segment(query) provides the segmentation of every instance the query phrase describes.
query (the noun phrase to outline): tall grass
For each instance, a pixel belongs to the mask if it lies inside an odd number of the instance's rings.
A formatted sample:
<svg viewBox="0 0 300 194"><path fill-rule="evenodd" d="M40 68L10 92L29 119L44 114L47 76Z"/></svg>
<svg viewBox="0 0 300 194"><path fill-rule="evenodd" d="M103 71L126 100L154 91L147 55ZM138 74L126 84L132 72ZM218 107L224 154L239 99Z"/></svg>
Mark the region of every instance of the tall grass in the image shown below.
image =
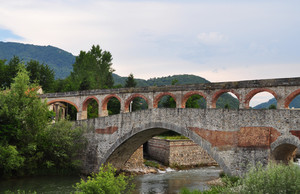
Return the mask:
<svg viewBox="0 0 300 194"><path fill-rule="evenodd" d="M273 194L300 194L300 166L293 164L286 165L282 164L269 163L266 167L259 164L251 168L245 176L245 177L238 180L234 178L234 179L224 176L221 180L224 182L224 186L216 186L207 191L199 192L193 191L189 191L186 189L182 189L181 192L182 194L201 193L209 194L222 193L227 193L250 194L266 194L264 193Z"/></svg>

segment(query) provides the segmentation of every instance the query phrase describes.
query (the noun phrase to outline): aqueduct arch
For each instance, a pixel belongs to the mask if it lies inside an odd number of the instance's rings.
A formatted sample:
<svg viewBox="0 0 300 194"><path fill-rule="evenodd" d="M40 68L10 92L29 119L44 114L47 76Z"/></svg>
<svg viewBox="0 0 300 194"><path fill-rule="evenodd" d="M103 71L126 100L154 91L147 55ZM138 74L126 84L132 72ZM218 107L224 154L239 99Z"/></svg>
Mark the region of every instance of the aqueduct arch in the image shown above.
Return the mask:
<svg viewBox="0 0 300 194"><path fill-rule="evenodd" d="M158 104L162 97L165 96L171 96L174 100L176 103L177 105L176 97L173 93L167 92L164 92L160 93L157 95L156 96L154 99L153 106L153 108L158 108Z"/></svg>
<svg viewBox="0 0 300 194"><path fill-rule="evenodd" d="M248 108L246 109L250 108L250 102L253 97L257 94L261 92L267 92L273 95L274 97L277 101L278 104L278 97L276 93L276 92L273 91L273 90L266 88L257 88L259 89L254 89L252 90L246 95L245 100L245 108ZM278 108L278 105L277 106Z"/></svg>
<svg viewBox="0 0 300 194"><path fill-rule="evenodd" d="M220 90L214 93L213 97L212 98L212 102L211 104L212 108L216 108L217 101L222 94L229 93L229 92L235 95L239 101L239 103L241 103L240 98L240 94L235 91L236 90L228 89L224 89Z"/></svg>
<svg viewBox="0 0 300 194"><path fill-rule="evenodd" d="M110 94L106 96L102 102L101 108L102 106L101 116L108 116L108 112L107 107L109 100L113 98L116 98L120 103L121 105L122 101L121 99L118 95L114 94Z"/></svg>
<svg viewBox="0 0 300 194"><path fill-rule="evenodd" d="M131 101L135 99L136 98L141 98L145 100L148 106L149 106L149 99L143 95L141 94L134 94L132 95L126 100L125 105L124 112L129 112L129 109Z"/></svg>
<svg viewBox="0 0 300 194"><path fill-rule="evenodd" d="M284 108L289 108L289 104L293 101L293 99L299 95L300 93L300 89L299 89L295 91L290 94L285 100L284 104Z"/></svg>
<svg viewBox="0 0 300 194"><path fill-rule="evenodd" d="M183 98L181 104L181 108L185 108L186 107L186 103L189 98L194 95L198 95L204 98L206 102L207 105L207 99L206 95L202 92L198 91L192 91L187 93L183 96Z"/></svg>

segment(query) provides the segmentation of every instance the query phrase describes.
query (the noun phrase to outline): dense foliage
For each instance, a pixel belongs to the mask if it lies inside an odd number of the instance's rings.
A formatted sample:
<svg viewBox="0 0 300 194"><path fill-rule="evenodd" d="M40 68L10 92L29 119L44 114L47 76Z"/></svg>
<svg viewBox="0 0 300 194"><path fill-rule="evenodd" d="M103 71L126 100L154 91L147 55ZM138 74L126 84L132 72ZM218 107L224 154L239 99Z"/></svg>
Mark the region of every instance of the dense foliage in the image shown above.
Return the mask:
<svg viewBox="0 0 300 194"><path fill-rule="evenodd" d="M10 89L0 90L0 146L1 154L0 177L9 177L12 175L36 174L44 170L52 170L69 169L74 170L78 165L78 161L75 160L80 147L82 147L84 141L82 135L82 130L78 128L71 130L72 126L69 122L64 121L51 125L50 116L53 114L49 110L46 102L42 102L37 93L37 88L35 84L31 84L28 72L23 64L19 64L17 75L13 80Z"/></svg>
<svg viewBox="0 0 300 194"><path fill-rule="evenodd" d="M52 92L54 88L54 80L55 82L54 75L55 77L54 72L48 65L41 64L37 61L31 60L26 63L26 69L29 73L30 83L35 83L40 86L42 87L45 92ZM18 66L21 62L20 58L15 56L8 63L4 60L0 60L0 88L9 88L13 81L13 79L16 75L18 71Z"/></svg>
<svg viewBox="0 0 300 194"><path fill-rule="evenodd" d="M105 166L103 165L101 166L98 173L94 173L90 176L88 176L86 180L81 179L80 183L77 183L75 187L77 191L74 193L95 194L112 194L129 193L134 190L134 185L130 184L131 178L122 174L117 175L116 173L116 169L110 164L109 164Z"/></svg>

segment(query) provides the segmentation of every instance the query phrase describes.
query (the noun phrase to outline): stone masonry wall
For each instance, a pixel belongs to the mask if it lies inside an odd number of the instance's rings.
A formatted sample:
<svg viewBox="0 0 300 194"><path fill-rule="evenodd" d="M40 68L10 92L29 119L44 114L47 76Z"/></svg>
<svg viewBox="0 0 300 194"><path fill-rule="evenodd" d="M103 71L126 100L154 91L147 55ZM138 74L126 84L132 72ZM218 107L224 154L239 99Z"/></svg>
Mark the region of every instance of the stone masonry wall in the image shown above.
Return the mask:
<svg viewBox="0 0 300 194"><path fill-rule="evenodd" d="M138 169L142 167L143 167L143 162L144 164L143 157L143 146L142 146L138 148L132 155L129 160L125 163L125 168L123 169Z"/></svg>
<svg viewBox="0 0 300 194"><path fill-rule="evenodd" d="M192 166L199 165L217 165L214 159L209 156L201 147L196 144L191 140L168 140L156 138L153 138L148 141L148 153L150 157L155 159L165 164L170 165Z"/></svg>

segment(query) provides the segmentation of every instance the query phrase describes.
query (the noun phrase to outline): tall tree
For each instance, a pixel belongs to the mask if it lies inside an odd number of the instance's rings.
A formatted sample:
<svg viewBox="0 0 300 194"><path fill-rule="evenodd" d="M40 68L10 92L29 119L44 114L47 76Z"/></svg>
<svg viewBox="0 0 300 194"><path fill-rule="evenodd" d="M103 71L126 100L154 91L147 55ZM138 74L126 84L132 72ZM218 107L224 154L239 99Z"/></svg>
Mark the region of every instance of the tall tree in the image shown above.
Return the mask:
<svg viewBox="0 0 300 194"><path fill-rule="evenodd" d="M27 61L26 68L30 75L30 82L32 83L36 83L40 85L44 91L48 92L52 92L54 89L54 84L55 78L54 70L50 69L50 68L48 65L40 64L38 61L32 60L28 62Z"/></svg>
<svg viewBox="0 0 300 194"><path fill-rule="evenodd" d="M73 65L73 72L71 72L71 78L74 85L73 89L76 90L91 89L95 89L112 88L114 83L113 81L112 72L114 71L111 66L112 66L112 56L110 52L102 50L99 45L95 46L93 45L90 51L86 52L82 50Z"/></svg>
<svg viewBox="0 0 300 194"><path fill-rule="evenodd" d="M131 73L128 77L125 82L125 87L127 88L132 87L136 87L137 83L134 78L133 74Z"/></svg>

